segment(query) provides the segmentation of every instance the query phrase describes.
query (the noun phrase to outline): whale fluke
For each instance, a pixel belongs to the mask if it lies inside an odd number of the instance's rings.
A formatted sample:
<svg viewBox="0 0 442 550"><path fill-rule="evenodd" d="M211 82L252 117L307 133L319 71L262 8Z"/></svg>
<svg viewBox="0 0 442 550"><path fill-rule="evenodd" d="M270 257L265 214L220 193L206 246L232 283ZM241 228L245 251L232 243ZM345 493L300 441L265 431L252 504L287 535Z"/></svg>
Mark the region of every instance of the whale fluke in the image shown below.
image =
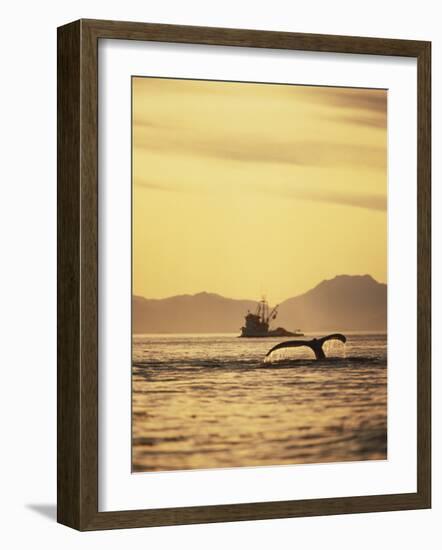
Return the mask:
<svg viewBox="0 0 442 550"><path fill-rule="evenodd" d="M338 333L334 333L318 339L314 338L311 340L292 340L280 343L276 345L267 352L266 357L267 357L273 352L277 350L286 348L295 347L300 347L305 346L310 348L315 354L316 359L319 360L325 359L326 357L322 347L325 342L331 340L336 340L340 341L345 344L346 342L346 337L342 334Z"/></svg>

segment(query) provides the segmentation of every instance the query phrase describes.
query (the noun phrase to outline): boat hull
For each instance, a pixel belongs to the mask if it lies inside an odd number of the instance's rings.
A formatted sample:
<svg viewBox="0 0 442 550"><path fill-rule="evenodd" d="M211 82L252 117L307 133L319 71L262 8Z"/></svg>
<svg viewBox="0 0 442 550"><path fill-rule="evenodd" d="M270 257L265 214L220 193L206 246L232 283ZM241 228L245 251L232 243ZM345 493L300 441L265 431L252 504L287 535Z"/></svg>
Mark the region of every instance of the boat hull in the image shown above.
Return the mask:
<svg viewBox="0 0 442 550"><path fill-rule="evenodd" d="M296 333L288 331L282 328L278 328L274 330L270 330L266 332L255 332L243 330L243 331L240 337L247 338L256 338L277 337L301 337L305 335L300 332L296 332Z"/></svg>

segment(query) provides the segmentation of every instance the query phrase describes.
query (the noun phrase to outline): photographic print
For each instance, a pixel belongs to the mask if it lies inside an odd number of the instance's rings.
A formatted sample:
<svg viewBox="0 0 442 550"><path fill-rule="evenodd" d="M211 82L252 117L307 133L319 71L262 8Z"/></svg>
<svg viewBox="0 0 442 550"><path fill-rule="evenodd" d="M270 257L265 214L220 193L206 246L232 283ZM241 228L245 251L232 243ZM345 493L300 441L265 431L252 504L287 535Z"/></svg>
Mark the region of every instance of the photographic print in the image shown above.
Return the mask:
<svg viewBox="0 0 442 550"><path fill-rule="evenodd" d="M387 90L162 78L133 76L132 89L132 471L141 472L340 462L387 459Z"/></svg>

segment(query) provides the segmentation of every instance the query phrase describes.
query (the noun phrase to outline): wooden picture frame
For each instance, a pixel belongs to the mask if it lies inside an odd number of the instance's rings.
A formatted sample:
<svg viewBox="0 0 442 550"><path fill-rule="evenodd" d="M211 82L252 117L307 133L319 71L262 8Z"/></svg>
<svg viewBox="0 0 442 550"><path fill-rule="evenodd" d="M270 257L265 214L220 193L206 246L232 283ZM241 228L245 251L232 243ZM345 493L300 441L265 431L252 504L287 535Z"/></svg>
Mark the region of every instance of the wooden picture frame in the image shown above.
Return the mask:
<svg viewBox="0 0 442 550"><path fill-rule="evenodd" d="M431 46L430 42L401 40L184 26L96 20L80 20L58 28L58 351L58 522L79 530L91 530L294 517L429 508L431 504L431 473L430 296L430 236ZM115 39L311 51L412 57L417 59L418 75L418 198L418 287L417 474L417 493L411 493L222 505L106 512L98 512L98 186L98 43L99 39Z"/></svg>

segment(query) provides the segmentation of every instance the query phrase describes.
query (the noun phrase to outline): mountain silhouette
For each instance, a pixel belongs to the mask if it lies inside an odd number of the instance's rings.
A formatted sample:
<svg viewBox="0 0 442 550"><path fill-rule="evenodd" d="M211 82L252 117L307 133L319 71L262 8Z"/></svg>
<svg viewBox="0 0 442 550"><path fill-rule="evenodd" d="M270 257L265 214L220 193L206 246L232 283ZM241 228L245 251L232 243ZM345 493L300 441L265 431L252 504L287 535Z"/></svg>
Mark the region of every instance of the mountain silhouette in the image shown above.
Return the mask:
<svg viewBox="0 0 442 550"><path fill-rule="evenodd" d="M375 281L370 275L356 276L341 275L329 280L325 280L309 291L304 294L284 301L280 306L278 323L282 325L298 326L305 330L333 330L337 329L358 330L387 330L387 285Z"/></svg>
<svg viewBox="0 0 442 550"><path fill-rule="evenodd" d="M280 304L278 316L273 325L292 330L299 328L304 331L335 330L387 330L387 285L376 281L369 275L356 276L340 275L330 280L325 280L304 294L286 300ZM257 305L257 301L232 299L212 293L203 292L193 295L180 295L162 299L149 299L133 295L132 305L133 333L204 333L227 332L239 333L247 311L254 311Z"/></svg>

